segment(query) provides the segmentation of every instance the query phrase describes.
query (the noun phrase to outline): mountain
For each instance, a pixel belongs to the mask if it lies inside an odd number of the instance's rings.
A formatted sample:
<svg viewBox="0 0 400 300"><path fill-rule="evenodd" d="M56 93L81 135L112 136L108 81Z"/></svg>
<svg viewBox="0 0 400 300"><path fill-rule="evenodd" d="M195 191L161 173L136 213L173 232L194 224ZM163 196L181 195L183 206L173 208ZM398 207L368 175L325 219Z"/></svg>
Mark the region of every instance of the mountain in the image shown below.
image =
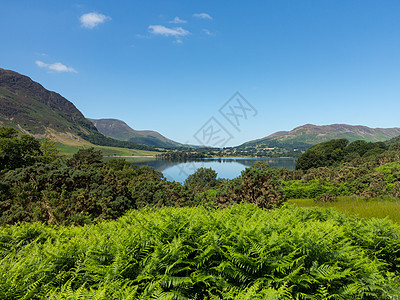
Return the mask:
<svg viewBox="0 0 400 300"><path fill-rule="evenodd" d="M170 148L182 147L183 145L167 138L155 131L147 130L143 130L141 131L132 129L129 125L122 121L117 119L87 119L92 122L97 129L99 131L105 135L122 141L128 141L133 142L138 144L142 144L155 147Z"/></svg>
<svg viewBox="0 0 400 300"><path fill-rule="evenodd" d="M13 71L0 68L0 126L6 126L15 128L25 133L40 138L47 136L53 139L66 142L65 140L79 141L86 140L96 145L120 147L135 149L151 150L153 148L129 142L115 140L101 134L91 122L85 118L83 114L76 108L74 104L63 97L58 93L47 90L40 84L25 76Z"/></svg>
<svg viewBox="0 0 400 300"><path fill-rule="evenodd" d="M87 134L98 132L95 128L72 103L57 93L46 90L43 86L38 83L33 81L28 77L13 71L0 69L0 124L4 126L8 126L17 128L26 133L38 136L44 135L50 130L66 133L76 137L80 132Z"/></svg>
<svg viewBox="0 0 400 300"><path fill-rule="evenodd" d="M338 124L318 126L310 124L306 124L289 131L283 131L277 132L266 137L265 139L273 139L283 141L290 141L290 140L314 144L335 139L346 138L351 142L357 140L364 140L368 142L375 142L384 141L400 135L400 128L371 128L364 126L358 126L343 124Z"/></svg>
<svg viewBox="0 0 400 300"><path fill-rule="evenodd" d="M308 124L297 127L290 131L280 131L272 134L264 138L247 142L235 148L250 151L264 151L267 149L279 149L283 152L288 151L292 151L296 149L299 151L303 151L313 145L334 139L346 138L351 142L358 140L363 140L371 142L385 141L400 135L400 128L371 128L364 126L356 126L344 124L338 124L318 126L310 124Z"/></svg>

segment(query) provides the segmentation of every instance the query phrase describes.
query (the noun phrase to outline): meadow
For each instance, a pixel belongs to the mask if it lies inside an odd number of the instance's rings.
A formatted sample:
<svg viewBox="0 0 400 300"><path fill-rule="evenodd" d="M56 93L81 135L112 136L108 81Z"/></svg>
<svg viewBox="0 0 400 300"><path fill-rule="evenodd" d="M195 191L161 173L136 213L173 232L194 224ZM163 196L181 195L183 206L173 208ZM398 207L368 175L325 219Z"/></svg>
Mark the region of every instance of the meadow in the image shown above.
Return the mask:
<svg viewBox="0 0 400 300"><path fill-rule="evenodd" d="M313 199L289 199L288 202L297 206L306 208L309 207L333 208L343 213L363 218L387 218L400 225L400 198L384 197L367 199L360 197L353 197L345 196L343 197L338 197L338 201L334 202L317 202Z"/></svg>

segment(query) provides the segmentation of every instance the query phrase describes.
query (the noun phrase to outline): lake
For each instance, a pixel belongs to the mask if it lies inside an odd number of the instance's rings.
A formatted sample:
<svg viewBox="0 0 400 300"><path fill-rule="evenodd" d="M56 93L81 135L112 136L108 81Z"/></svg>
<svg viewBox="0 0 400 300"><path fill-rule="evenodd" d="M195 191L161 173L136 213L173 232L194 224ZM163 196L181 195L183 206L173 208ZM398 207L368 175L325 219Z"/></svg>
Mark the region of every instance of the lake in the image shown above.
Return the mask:
<svg viewBox="0 0 400 300"><path fill-rule="evenodd" d="M207 158L203 159L189 160L185 162L179 161L171 161L153 158L129 158L129 161L133 164L140 166L146 165L150 166L163 173L164 176L170 181L175 181L183 183L188 176L194 173L197 169L202 167L207 168L211 168L217 172L219 178L224 178L231 179L240 175L241 171L259 161L267 162L271 167L286 168L292 171L295 167L296 158L264 158L242 157Z"/></svg>

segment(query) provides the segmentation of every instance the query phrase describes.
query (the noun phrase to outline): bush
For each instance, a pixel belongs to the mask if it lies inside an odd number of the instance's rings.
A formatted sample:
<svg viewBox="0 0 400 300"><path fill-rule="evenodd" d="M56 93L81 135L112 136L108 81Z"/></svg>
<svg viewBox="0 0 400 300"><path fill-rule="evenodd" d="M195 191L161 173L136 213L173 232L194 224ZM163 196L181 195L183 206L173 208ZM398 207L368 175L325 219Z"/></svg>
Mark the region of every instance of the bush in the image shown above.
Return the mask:
<svg viewBox="0 0 400 300"><path fill-rule="evenodd" d="M330 193L324 193L326 194L321 195L313 200L316 202L337 202L338 200L337 196Z"/></svg>
<svg viewBox="0 0 400 300"><path fill-rule="evenodd" d="M99 220L119 217L128 209L136 208L136 204L124 180L118 178L115 173L107 169L85 169L81 170L65 166L61 167L50 164L38 164L6 173L1 184L3 190L7 190L7 195L0 199L0 225L11 224L18 222L38 221L59 224L82 224L94 222Z"/></svg>
<svg viewBox="0 0 400 300"><path fill-rule="evenodd" d="M239 203L251 203L261 208L266 208L268 209L278 207L283 203L285 199L283 191L283 187L281 182L277 177L277 170L269 168L268 164L258 162L249 168L247 168L242 172L240 176L229 181L221 187L216 196L215 205L217 207L225 207L232 204Z"/></svg>
<svg viewBox="0 0 400 300"><path fill-rule="evenodd" d="M184 184L198 193L198 192L202 192L208 189L213 188L220 184L222 180L217 180L217 173L213 170L210 168L199 168L185 180Z"/></svg>
<svg viewBox="0 0 400 300"><path fill-rule="evenodd" d="M0 127L0 175L10 170L14 170L14 169L32 165L37 162L41 160L43 154L41 150L41 146L40 142L33 137L25 134L21 134L15 129L3 127Z"/></svg>

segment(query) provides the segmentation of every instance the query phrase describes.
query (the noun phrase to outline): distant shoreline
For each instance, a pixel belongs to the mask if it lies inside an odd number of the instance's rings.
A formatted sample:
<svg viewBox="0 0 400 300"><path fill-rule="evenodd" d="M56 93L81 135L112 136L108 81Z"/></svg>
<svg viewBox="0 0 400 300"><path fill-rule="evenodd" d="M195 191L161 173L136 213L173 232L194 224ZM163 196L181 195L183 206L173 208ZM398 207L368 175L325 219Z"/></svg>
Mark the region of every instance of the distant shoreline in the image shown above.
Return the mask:
<svg viewBox="0 0 400 300"><path fill-rule="evenodd" d="M156 156L103 156L103 158L156 158Z"/></svg>
<svg viewBox="0 0 400 300"><path fill-rule="evenodd" d="M264 157L246 156L211 156L213 157L197 158L198 159L208 159L213 158L211 159L226 158L253 158L270 159L274 158L285 159L297 159L297 157ZM103 158L158 158L155 156L103 156ZM187 159L190 160L190 158Z"/></svg>

